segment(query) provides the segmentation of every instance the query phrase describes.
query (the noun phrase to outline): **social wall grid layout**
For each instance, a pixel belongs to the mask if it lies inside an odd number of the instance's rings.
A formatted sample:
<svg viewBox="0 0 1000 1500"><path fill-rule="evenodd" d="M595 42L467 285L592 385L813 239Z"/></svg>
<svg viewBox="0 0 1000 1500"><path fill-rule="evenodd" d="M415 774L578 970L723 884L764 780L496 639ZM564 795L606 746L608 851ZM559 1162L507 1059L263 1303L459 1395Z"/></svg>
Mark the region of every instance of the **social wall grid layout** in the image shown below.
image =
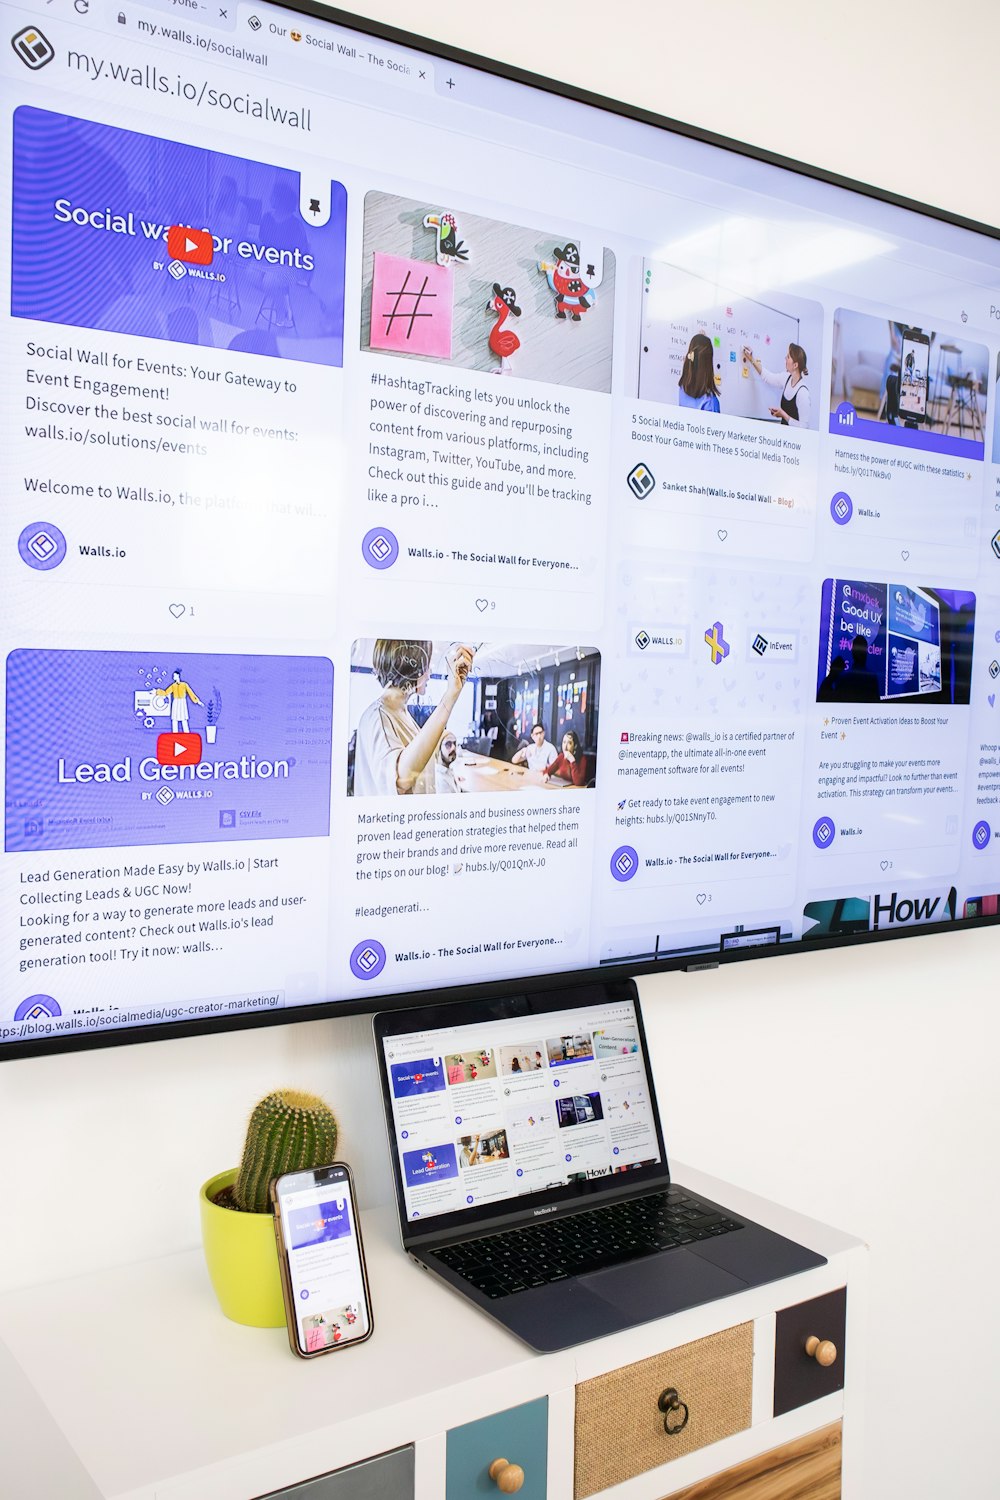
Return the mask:
<svg viewBox="0 0 1000 1500"><path fill-rule="evenodd" d="M574 1182L613 1175L660 1158L634 1008L618 1005L497 1021L416 1036L394 1035L383 1040L392 1104L393 1129L407 1217L415 1221Z"/></svg>
<svg viewBox="0 0 1000 1500"><path fill-rule="evenodd" d="M1000 319L975 300L995 272L995 245L965 231L966 282L913 215L720 153L692 199L684 140L634 125L636 190L589 135L605 117L552 95L528 129L517 85L494 113L377 77L340 86L336 70L293 118L278 106L278 74L232 73L200 48L195 86L185 42L160 34L143 41L164 66L150 83L132 34L96 12L78 21L92 45L82 51L58 17L40 19L46 45L9 50L3 193L13 225L0 416L8 508L0 539L0 637L6 741L0 895L0 1046L240 1016L502 979L715 955L997 915L1000 869ZM577 1034L536 1028L489 1039L453 1034L389 1064L407 1203L421 1216L628 1165L650 1149L642 1066L633 1032L595 1024ZM358 1290L329 1285L303 1339L344 1338Z"/></svg>

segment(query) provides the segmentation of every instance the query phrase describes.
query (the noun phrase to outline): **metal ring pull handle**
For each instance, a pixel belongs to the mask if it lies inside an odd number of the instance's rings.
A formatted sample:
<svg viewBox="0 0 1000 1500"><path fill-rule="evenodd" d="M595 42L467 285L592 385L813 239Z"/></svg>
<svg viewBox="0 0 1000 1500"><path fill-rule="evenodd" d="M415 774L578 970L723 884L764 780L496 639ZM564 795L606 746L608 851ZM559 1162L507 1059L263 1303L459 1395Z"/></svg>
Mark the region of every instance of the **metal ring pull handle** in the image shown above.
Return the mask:
<svg viewBox="0 0 1000 1500"><path fill-rule="evenodd" d="M667 1435L677 1435L686 1427L689 1417L689 1407L680 1399L678 1391L674 1388L667 1388L661 1394L658 1400L658 1410L664 1414L664 1430ZM680 1420L671 1420L680 1413Z"/></svg>

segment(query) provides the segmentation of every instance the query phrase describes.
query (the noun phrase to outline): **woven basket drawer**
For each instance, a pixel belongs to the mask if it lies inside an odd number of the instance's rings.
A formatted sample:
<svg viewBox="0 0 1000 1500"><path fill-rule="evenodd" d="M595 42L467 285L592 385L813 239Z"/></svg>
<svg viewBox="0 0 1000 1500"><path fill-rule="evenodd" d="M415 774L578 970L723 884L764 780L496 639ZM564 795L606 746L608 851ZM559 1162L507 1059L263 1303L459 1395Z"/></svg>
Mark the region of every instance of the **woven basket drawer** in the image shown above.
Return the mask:
<svg viewBox="0 0 1000 1500"><path fill-rule="evenodd" d="M576 1387L575 1446L575 1500L581 1500L750 1426L752 1401L753 1323L746 1323L588 1380ZM672 1386L689 1409L688 1422L681 1431L667 1436L658 1403L661 1393Z"/></svg>

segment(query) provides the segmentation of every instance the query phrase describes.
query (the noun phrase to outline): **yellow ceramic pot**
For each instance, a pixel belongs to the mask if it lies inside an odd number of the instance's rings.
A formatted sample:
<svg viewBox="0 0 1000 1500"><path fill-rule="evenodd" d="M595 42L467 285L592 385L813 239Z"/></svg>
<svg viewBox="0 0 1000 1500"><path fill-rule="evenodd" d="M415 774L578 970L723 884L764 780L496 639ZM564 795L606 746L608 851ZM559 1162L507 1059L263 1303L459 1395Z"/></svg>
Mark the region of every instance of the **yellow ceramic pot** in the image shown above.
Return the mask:
<svg viewBox="0 0 1000 1500"><path fill-rule="evenodd" d="M285 1326L285 1316L273 1219L271 1214L246 1213L217 1206L214 1196L235 1181L237 1170L231 1169L208 1180L200 1190L200 1204L203 1244L209 1275L223 1312L231 1320L244 1325L268 1328Z"/></svg>

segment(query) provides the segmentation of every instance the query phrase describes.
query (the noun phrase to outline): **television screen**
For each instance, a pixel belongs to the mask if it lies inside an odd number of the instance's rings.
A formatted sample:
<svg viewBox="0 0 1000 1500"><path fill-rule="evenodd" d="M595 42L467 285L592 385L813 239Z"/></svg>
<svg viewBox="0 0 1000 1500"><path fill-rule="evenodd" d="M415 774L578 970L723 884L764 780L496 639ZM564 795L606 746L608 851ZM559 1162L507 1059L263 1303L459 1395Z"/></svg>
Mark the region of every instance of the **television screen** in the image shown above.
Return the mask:
<svg viewBox="0 0 1000 1500"><path fill-rule="evenodd" d="M0 868L0 1054L17 1055L382 1007L412 996L703 965L997 919L1000 887L1000 434L995 393L1000 347L1000 254L996 232L319 6L146 4L8 11L3 198L12 228L3 313L2 449L7 505L0 549L4 847Z"/></svg>

